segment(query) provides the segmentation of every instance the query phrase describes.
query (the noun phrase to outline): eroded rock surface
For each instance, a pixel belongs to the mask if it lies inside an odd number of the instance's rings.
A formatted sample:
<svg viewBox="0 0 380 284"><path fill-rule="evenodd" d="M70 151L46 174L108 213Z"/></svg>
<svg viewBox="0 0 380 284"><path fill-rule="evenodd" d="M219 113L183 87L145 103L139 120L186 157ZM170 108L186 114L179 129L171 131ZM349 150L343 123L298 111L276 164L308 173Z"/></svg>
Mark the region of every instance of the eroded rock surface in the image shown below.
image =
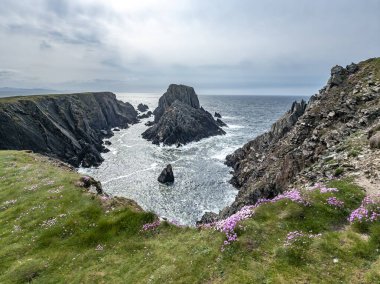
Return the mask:
<svg viewBox="0 0 380 284"><path fill-rule="evenodd" d="M200 139L212 136L226 134L218 125L210 113L204 110L199 104L198 98L192 87L181 85L170 85L167 92L159 99L159 106L154 110L155 118L155 124L142 134L143 138L148 140L155 144L163 143L165 145L172 145L185 144L194 141L199 141Z"/></svg>

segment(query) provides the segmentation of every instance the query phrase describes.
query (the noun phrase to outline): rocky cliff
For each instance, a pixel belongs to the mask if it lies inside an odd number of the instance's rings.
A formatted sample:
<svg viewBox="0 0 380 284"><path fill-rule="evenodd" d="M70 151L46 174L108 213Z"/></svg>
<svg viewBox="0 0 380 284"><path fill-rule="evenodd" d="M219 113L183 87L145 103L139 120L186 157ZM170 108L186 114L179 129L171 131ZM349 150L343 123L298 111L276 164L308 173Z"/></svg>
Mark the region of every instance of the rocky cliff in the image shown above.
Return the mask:
<svg viewBox="0 0 380 284"><path fill-rule="evenodd" d="M99 165L103 160L100 153L106 149L102 144L102 138L112 136L111 128L116 127L126 128L129 124L137 122L137 113L131 104L118 101L113 93L105 92L103 93L89 93L37 96L6 98L0 99L0 149L29 150L57 158L77 167L81 164L86 167Z"/></svg>
<svg viewBox="0 0 380 284"><path fill-rule="evenodd" d="M372 166L373 171L368 174L372 180L379 177L376 173L380 166L380 161L374 159L379 150L375 147L369 148L369 139L375 140L376 136L380 129L380 58L375 58L360 63L349 65L345 68L338 66L333 67L327 85L315 95L311 97L308 104L304 102L294 103L289 111L273 125L270 131L256 138L226 157L226 164L232 167L234 171L231 182L240 190L233 204L225 209L219 214L223 217L228 216L247 204L253 204L260 198L272 198L297 182L312 182L322 177L331 177L337 175L355 173L357 177L360 168L368 161L372 161ZM362 144L353 150L355 144L357 140Z"/></svg>
<svg viewBox="0 0 380 284"><path fill-rule="evenodd" d="M200 139L212 136L226 134L218 125L211 114L200 107L198 98L193 88L188 86L172 84L159 100L158 107L154 110L155 120L155 124L143 133L142 137L151 141L155 144L163 143L164 145L185 144L194 141L199 141Z"/></svg>

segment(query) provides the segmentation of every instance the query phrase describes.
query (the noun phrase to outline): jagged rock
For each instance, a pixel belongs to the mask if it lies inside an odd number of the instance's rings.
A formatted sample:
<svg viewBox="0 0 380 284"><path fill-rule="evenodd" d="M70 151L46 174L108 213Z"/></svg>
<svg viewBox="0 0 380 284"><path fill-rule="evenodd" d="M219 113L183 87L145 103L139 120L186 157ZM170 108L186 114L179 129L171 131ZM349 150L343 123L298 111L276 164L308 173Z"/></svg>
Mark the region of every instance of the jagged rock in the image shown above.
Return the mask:
<svg viewBox="0 0 380 284"><path fill-rule="evenodd" d="M352 64L346 66L347 71L351 74L352 74L359 70L359 68L357 64L353 63L350 63Z"/></svg>
<svg viewBox="0 0 380 284"><path fill-rule="evenodd" d="M142 134L142 137L150 141L155 144L163 143L164 145L185 144L194 141L198 141L203 138L217 135L226 134L217 124L210 113L199 107L198 98L193 89L193 88L182 85L170 85L167 92L160 98L158 108L154 111L156 123Z"/></svg>
<svg viewBox="0 0 380 284"><path fill-rule="evenodd" d="M348 71L344 68L342 66L336 65L331 70L331 76L328 82L328 89L334 86L338 86L341 85L346 78L348 74Z"/></svg>
<svg viewBox="0 0 380 284"><path fill-rule="evenodd" d="M174 181L174 175L173 173L171 164L168 164L163 170L159 176L158 179L159 182L165 184L173 183Z"/></svg>
<svg viewBox="0 0 380 284"><path fill-rule="evenodd" d="M353 136L352 133L368 133L368 138L373 140L373 145L378 145L380 140L375 139L375 133L380 133L379 119L380 115L380 96L374 96L371 100L363 99L369 91L363 90L362 83L363 78L367 78L369 71L377 69L380 59L371 59L357 65L357 68L353 66L347 67L347 70L339 66L334 67L327 86L321 89L318 95L313 96L308 105L304 102L293 104L291 110L273 124L270 131L261 135L226 157L226 164L234 169L231 183L240 190L232 205L223 209L219 214L219 218L224 218L236 212L245 205L253 204L260 198L271 198L291 187L296 180L300 180L303 186L303 177L313 181L331 176L337 173L344 175L356 167L347 163L347 157L353 155L355 161L364 162L356 151L348 152L346 139L356 139L361 142L360 137ZM322 159L329 156L337 160L327 163ZM356 94L352 94L355 87L359 90ZM356 76L348 76L354 72ZM376 77L371 80L376 82ZM339 168L345 168L344 172Z"/></svg>
<svg viewBox="0 0 380 284"><path fill-rule="evenodd" d="M200 107L199 101L197 96L193 88L188 86L182 85L171 84L165 93L160 97L158 107L154 110L153 114L155 115L155 122L158 122L166 110L177 100L182 102L187 105L191 106L192 108L199 109Z"/></svg>
<svg viewBox="0 0 380 284"><path fill-rule="evenodd" d="M153 121L149 121L144 124L149 127L154 125L155 123Z"/></svg>
<svg viewBox="0 0 380 284"><path fill-rule="evenodd" d="M213 212L207 212L200 218L202 219L198 221L197 220L196 225L209 224L214 222L218 220L218 214L217 214Z"/></svg>
<svg viewBox="0 0 380 284"><path fill-rule="evenodd" d="M371 150L372 149L380 149L380 131L376 132L369 140Z"/></svg>
<svg viewBox="0 0 380 284"><path fill-rule="evenodd" d="M105 139L104 144L108 146L113 144L110 142L112 141L107 140L106 141Z"/></svg>
<svg viewBox="0 0 380 284"><path fill-rule="evenodd" d="M214 117L221 118L222 118L221 114L217 112L215 112Z"/></svg>
<svg viewBox="0 0 380 284"><path fill-rule="evenodd" d="M138 111L143 112L147 111L149 108L147 105L140 103L137 107Z"/></svg>
<svg viewBox="0 0 380 284"><path fill-rule="evenodd" d="M227 127L227 124L222 121L221 119L217 118L216 123L219 127Z"/></svg>
<svg viewBox="0 0 380 284"><path fill-rule="evenodd" d="M91 93L56 95L20 97L0 99L0 149L19 150L32 150L37 153L57 158L76 167L81 164L87 167L99 165L103 160L100 154L103 150L102 139L113 135L111 128L116 127L126 128L130 124L137 122L137 113L132 105L117 100L113 93L106 92L102 93Z"/></svg>
<svg viewBox="0 0 380 284"><path fill-rule="evenodd" d="M137 117L138 119L142 119L151 117L153 113L150 111L146 112L148 113L138 115Z"/></svg>

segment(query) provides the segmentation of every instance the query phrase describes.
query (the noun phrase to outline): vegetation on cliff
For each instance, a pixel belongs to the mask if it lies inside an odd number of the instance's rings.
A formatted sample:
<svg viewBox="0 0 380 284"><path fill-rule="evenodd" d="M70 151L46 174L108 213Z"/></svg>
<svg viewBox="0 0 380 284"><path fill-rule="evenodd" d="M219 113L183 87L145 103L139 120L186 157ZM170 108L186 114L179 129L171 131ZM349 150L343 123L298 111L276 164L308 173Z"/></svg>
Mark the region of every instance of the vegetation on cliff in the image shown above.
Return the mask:
<svg viewBox="0 0 380 284"><path fill-rule="evenodd" d="M225 234L211 228L193 228L181 227L165 222L158 222L154 214L143 212L132 200L112 199L89 192L82 184L83 177L63 164L32 153L12 151L0 151L0 259L0 283L7 283L148 283L335 283L340 282L363 283L375 283L380 281L380 222L355 222L351 224L348 218L361 205L365 192L349 180L325 180L326 185L337 190L310 189L299 188L306 203L290 198L282 198L275 202L265 202L254 210L254 214L235 225L237 239L221 249L225 240Z"/></svg>

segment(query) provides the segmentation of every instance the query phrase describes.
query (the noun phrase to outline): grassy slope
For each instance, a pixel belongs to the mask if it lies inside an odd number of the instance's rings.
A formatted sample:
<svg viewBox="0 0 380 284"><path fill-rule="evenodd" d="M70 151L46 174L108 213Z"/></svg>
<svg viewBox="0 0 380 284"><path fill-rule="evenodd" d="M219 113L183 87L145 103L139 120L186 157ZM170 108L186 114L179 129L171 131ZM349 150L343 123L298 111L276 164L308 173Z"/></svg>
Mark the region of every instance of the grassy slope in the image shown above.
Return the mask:
<svg viewBox="0 0 380 284"><path fill-rule="evenodd" d="M139 232L143 224L154 220L154 215L125 207L105 212L99 200L75 185L79 178L79 174L59 168L32 154L13 151L0 151L0 283L28 282L45 283L206 283L340 283L380 283L380 223L375 223L368 227L359 229L348 225L346 219L350 210L358 207L364 193L348 181L333 181L331 185L341 189L334 195L347 203L344 210L334 209L325 204L325 199L333 194L314 193L310 195L311 206L306 207L292 202L281 201L274 204L265 204L257 210L255 216L242 222L243 228L238 230L239 240L221 253L220 248L224 238L223 234L210 229L179 228L168 224L163 224L153 232ZM306 240L287 248L283 244L286 234L295 230L314 233L322 233L321 237ZM56 218L56 223L49 227L41 225L50 218ZM100 244L105 248L100 251L95 248ZM14 204L4 202L16 199ZM339 260L334 264L333 259Z"/></svg>

